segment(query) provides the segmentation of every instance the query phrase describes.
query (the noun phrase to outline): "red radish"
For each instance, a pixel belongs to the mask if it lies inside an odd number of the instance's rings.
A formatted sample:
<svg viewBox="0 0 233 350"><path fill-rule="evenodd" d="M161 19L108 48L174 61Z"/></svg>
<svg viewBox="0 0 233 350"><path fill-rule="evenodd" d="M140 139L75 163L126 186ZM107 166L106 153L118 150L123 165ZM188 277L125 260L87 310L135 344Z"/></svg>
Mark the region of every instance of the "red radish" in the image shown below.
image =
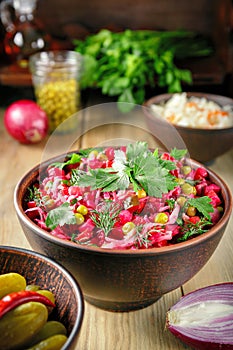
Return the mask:
<svg viewBox="0 0 233 350"><path fill-rule="evenodd" d="M6 110L4 116L4 121L5 127L9 134L15 139L21 143L26 144L38 143L47 135L48 131L48 119L46 113L38 106L36 102L29 100L20 100L12 103Z"/></svg>
<svg viewBox="0 0 233 350"><path fill-rule="evenodd" d="M167 312L166 326L174 335L194 349L202 350L233 349L233 282L227 282L199 289L184 296Z"/></svg>

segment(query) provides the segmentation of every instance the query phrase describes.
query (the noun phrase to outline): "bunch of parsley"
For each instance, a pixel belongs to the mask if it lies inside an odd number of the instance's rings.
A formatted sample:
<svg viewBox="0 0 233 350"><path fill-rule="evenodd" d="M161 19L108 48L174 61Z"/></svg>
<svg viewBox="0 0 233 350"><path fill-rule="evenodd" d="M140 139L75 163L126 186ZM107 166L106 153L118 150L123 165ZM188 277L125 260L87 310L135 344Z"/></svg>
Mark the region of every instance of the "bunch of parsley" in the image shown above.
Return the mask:
<svg viewBox="0 0 233 350"><path fill-rule="evenodd" d="M199 36L195 33L181 30L175 31L126 30L118 33L103 29L96 34L89 35L84 41L78 40L74 40L75 50L84 56L84 72L81 82L82 89L95 87L100 88L104 95L117 96L117 101L133 104L142 104L145 99L145 86L154 87L157 83L159 87L167 87L168 92L178 92L182 91L182 82L192 84L192 73L188 70L178 68L175 62L178 59L183 59L191 56L196 57L210 55L213 51L213 47L207 39Z"/></svg>

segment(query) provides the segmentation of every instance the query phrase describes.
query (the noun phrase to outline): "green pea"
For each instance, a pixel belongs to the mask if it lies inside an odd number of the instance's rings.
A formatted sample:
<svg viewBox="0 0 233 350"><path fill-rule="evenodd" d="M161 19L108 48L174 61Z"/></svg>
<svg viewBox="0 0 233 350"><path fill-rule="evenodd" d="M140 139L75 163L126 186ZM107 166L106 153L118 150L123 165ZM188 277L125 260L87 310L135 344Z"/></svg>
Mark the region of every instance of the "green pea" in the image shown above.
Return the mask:
<svg viewBox="0 0 233 350"><path fill-rule="evenodd" d="M194 186L193 186L188 183L184 183L181 187L184 194L188 195L189 194L193 194L194 192L194 188L195 190Z"/></svg>

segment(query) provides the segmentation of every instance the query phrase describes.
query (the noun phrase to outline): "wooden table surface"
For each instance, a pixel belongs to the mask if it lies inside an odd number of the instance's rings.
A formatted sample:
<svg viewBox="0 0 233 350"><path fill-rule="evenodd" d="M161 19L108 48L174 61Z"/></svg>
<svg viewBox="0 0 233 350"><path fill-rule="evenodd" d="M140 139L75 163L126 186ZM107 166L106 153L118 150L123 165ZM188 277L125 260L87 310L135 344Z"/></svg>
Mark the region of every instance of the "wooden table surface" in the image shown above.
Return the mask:
<svg viewBox="0 0 233 350"><path fill-rule="evenodd" d="M228 281L233 281L233 219L231 218L221 242L208 262L196 276L179 288L165 295L153 305L144 309L127 313L115 313L101 310L85 302L85 314L77 349L82 350L173 350L190 349L165 330L165 322L166 312L183 294L208 285ZM4 108L0 108L0 156L1 160L0 181L0 244L21 247L31 249L19 224L13 205L13 192L16 184L24 173L37 164L48 154L44 152L47 140L35 145L26 145L20 144L9 136L4 128L3 121ZM84 118L79 125L87 131L84 135L80 130L80 138L73 143L73 147L88 147L115 142L119 143L128 140L146 140L150 146L154 146L154 139L144 129L140 129L140 119L138 125L135 129L134 120L127 127L115 124L111 125L101 125L89 130L96 123L92 119L93 111L86 110ZM232 191L233 187L233 149L217 159L208 166L224 179Z"/></svg>

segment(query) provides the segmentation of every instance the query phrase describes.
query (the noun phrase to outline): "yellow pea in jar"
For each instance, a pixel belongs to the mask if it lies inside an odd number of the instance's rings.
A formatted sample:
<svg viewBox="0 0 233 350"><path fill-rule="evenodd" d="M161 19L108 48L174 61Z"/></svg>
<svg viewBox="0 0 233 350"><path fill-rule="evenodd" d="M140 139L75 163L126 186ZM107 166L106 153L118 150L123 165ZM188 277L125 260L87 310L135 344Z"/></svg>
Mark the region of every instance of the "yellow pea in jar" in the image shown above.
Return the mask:
<svg viewBox="0 0 233 350"><path fill-rule="evenodd" d="M63 50L65 51L58 51L42 52L31 56L29 62L30 67L32 74L32 78L37 102L46 113L49 120L49 129L51 134L58 126L60 132L65 132L71 130L74 119L70 117L80 110L81 106L80 89L79 81L80 81L82 62L82 56L76 52Z"/></svg>

